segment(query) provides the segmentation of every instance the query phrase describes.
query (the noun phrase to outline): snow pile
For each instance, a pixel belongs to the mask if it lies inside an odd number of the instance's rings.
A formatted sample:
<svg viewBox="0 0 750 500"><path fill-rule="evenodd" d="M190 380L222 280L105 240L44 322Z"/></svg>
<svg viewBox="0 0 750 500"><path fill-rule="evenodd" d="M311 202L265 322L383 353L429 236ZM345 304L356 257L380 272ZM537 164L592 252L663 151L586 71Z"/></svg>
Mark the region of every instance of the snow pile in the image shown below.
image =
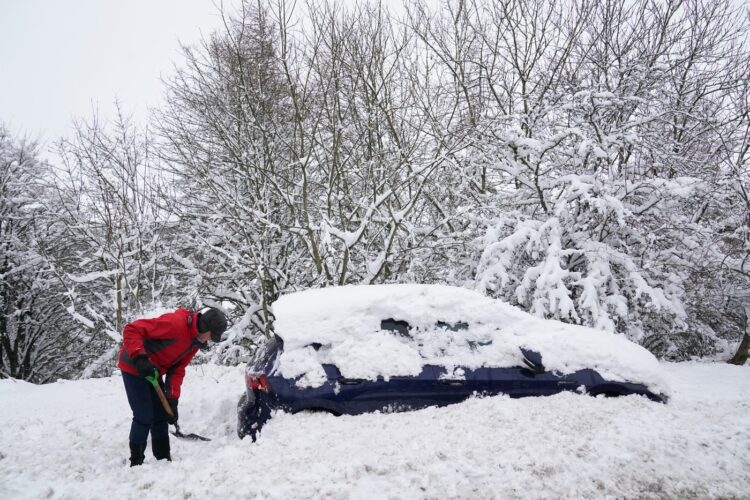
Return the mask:
<svg viewBox="0 0 750 500"><path fill-rule="evenodd" d="M594 368L607 379L643 383L653 392L667 394L668 387L656 358L643 348L616 334L534 317L514 307L467 289L438 285L410 285L347 286L310 290L281 297L274 305L276 333L284 340L285 351L280 358L278 369L284 377L300 379L296 383L304 387L321 385L326 379L322 363L336 364L345 377L374 379L378 376L416 375L424 364L444 366L449 370L459 367L475 368L483 366L509 367L522 365L521 347L540 352L547 369L568 373L585 368ZM413 327L408 336L381 329L381 321L387 319L406 321Z"/></svg>
<svg viewBox="0 0 750 500"><path fill-rule="evenodd" d="M50 499L102 499L187 498L207 500L233 498L367 498L501 498L506 499L571 498L750 498L750 430L746 424L750 408L750 368L719 364L686 363L662 365L674 393L668 405L654 403L642 397L598 398L570 393L514 400L503 396L473 398L460 404L405 413L334 417L326 414L275 414L256 443L237 439L234 409L243 387L243 367L189 366L179 410L182 430L210 436L210 443L172 440L173 463L156 462L148 449L145 466L130 469L127 464L130 415L121 377L60 382L41 386L0 379L0 496L3 500Z"/></svg>

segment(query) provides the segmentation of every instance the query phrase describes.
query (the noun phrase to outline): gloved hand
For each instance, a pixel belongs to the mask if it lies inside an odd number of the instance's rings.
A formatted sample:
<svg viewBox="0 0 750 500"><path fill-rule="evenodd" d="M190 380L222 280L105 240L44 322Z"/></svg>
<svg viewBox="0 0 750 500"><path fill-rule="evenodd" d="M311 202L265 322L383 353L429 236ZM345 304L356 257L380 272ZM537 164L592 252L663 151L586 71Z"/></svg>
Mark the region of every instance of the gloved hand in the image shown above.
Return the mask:
<svg viewBox="0 0 750 500"><path fill-rule="evenodd" d="M175 426L178 420L178 410L177 408L178 404L178 400L176 399L171 399L171 398L167 400L169 404L174 415L174 417L169 417L171 416L167 415L167 419L168 423Z"/></svg>
<svg viewBox="0 0 750 500"><path fill-rule="evenodd" d="M154 375L154 371L156 368L148 359L146 356L139 356L135 361L135 366L140 376L145 378L146 377Z"/></svg>

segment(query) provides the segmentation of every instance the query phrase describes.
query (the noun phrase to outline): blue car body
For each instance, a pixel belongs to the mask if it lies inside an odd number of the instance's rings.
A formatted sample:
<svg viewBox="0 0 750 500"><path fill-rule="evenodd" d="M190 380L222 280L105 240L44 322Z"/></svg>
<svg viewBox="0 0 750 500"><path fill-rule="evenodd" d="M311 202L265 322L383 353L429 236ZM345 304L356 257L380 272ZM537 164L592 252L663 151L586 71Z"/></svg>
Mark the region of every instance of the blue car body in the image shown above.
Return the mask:
<svg viewBox="0 0 750 500"><path fill-rule="evenodd" d="M293 413L305 410L324 411L337 415L354 415L378 411L385 412L414 410L432 406L443 406L461 402L473 395L488 395L505 394L511 397L545 396L567 391L576 391L596 395L616 396L638 394L655 401L666 402L666 396L650 392L644 384L607 381L592 368L565 374L545 370L539 353L522 349L524 366L510 367L485 367L459 370L460 376L450 375L443 366L424 365L419 375L380 377L374 380L345 378L334 364L323 364L326 380L321 386L311 388L299 387L294 379L285 378L275 371L278 356L283 352L283 340L276 335L259 348L253 362L248 364L246 376L246 390L238 405L238 435L242 438L248 434L255 441L264 425L277 409Z"/></svg>

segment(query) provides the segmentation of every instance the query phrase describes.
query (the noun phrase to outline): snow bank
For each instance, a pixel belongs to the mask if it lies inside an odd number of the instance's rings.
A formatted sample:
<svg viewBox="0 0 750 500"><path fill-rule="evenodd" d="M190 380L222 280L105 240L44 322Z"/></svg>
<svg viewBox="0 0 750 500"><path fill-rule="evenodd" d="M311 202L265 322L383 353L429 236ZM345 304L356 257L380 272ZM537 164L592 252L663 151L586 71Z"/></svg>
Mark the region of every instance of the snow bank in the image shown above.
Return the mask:
<svg viewBox="0 0 750 500"><path fill-rule="evenodd" d="M301 379L296 383L302 386L319 386L326 380L321 363L337 364L344 376L355 378L373 378L418 374L423 364L434 364L448 368L489 366L508 367L522 365L521 347L540 352L547 369L568 373L584 368L593 368L611 380L644 383L652 392L668 394L668 387L656 358L645 349L616 334L534 317L514 307L467 289L438 285L409 285L348 286L309 290L281 297L274 305L276 333L284 339L285 350L278 368L285 377ZM410 339L394 332L381 330L381 321L389 318L406 321L413 326ZM439 323L453 326L464 322L468 327L454 332L448 327L438 327ZM310 346L314 343L322 344L317 350Z"/></svg>

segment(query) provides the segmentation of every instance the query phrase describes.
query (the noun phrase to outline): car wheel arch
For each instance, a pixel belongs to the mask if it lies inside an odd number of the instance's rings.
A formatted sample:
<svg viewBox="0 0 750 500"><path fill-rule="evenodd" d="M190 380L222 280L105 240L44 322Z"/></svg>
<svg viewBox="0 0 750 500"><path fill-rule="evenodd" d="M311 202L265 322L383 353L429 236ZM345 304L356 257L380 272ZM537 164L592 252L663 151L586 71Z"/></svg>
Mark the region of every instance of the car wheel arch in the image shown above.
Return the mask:
<svg viewBox="0 0 750 500"><path fill-rule="evenodd" d="M601 384L588 388L588 394L594 397L598 396L611 397L618 397L627 395L631 393L631 391L629 391L624 387L617 384L610 383L608 384Z"/></svg>
<svg viewBox="0 0 750 500"><path fill-rule="evenodd" d="M332 408L319 405L310 405L296 410L292 412L292 414L305 413L326 413L330 414L334 416L340 416L341 412L336 410Z"/></svg>

